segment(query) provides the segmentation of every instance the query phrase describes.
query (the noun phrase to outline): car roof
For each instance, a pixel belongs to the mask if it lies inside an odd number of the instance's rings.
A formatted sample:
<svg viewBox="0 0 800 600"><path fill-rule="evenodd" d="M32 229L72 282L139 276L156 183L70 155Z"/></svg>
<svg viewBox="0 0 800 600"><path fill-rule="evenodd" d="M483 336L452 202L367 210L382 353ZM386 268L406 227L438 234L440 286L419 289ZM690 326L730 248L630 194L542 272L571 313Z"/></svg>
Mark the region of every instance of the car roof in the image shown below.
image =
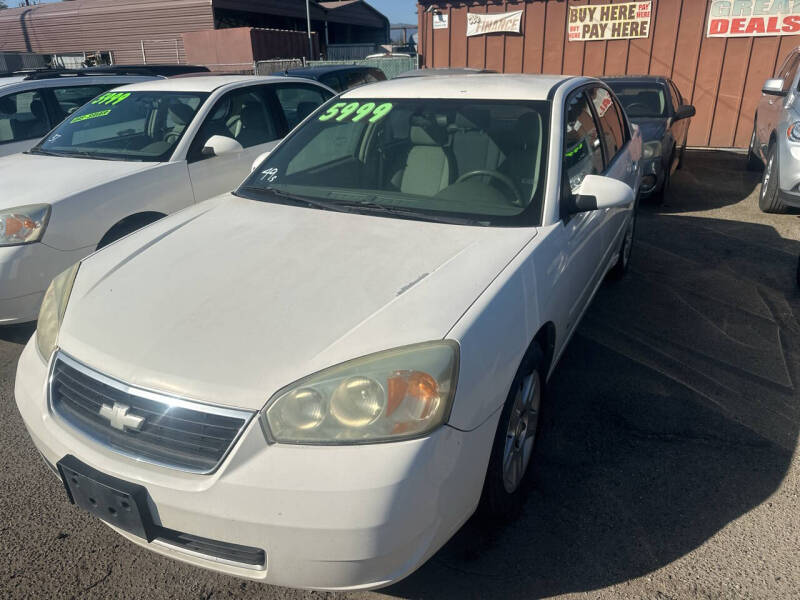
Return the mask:
<svg viewBox="0 0 800 600"><path fill-rule="evenodd" d="M602 80L607 83L666 83L669 79L663 76L649 75L626 75L622 76L602 77Z"/></svg>
<svg viewBox="0 0 800 600"><path fill-rule="evenodd" d="M376 69L374 67L363 65L331 65L329 66L321 66L301 68L289 69L284 72L288 75L306 76L321 75L332 72Z"/></svg>
<svg viewBox="0 0 800 600"><path fill-rule="evenodd" d="M0 91L6 91L10 88L21 86L25 89L36 89L40 87L62 87L88 85L93 85L103 82L107 82L115 86L136 83L154 79L153 75L129 75L107 74L98 73L93 75L88 73L79 75L62 75L50 77L38 76L32 78L25 74L0 77Z"/></svg>
<svg viewBox="0 0 800 600"><path fill-rule="evenodd" d="M572 77L568 76L550 75L482 74L415 77L396 79L370 84L349 90L342 94L342 98L430 98L463 99L520 100L546 100L553 88Z"/></svg>
<svg viewBox="0 0 800 600"><path fill-rule="evenodd" d="M166 79L159 79L127 85L117 89L125 91L165 91L188 92L211 92L225 86L242 83L251 83L255 84L266 83L286 83L287 77L275 76L233 75L209 75L207 76L181 77ZM308 80L297 79L308 84Z"/></svg>

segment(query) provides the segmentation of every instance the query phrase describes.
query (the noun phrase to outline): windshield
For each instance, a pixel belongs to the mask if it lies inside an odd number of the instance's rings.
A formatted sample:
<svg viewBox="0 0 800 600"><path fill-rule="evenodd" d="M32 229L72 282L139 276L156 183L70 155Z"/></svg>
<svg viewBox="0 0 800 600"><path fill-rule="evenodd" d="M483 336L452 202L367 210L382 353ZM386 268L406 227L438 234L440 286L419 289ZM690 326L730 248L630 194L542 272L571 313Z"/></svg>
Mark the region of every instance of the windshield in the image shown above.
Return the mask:
<svg viewBox="0 0 800 600"><path fill-rule="evenodd" d="M625 83L613 82L608 84L618 97L622 104L629 118L653 118L666 117L667 105L666 89L662 83Z"/></svg>
<svg viewBox="0 0 800 600"><path fill-rule="evenodd" d="M335 99L324 106L282 143L237 190L238 195L265 201L298 204L326 209L379 214L386 216L481 225L528 226L540 224L547 150L549 107L547 102L420 99L361 99L349 101Z"/></svg>
<svg viewBox="0 0 800 600"><path fill-rule="evenodd" d="M106 92L73 113L30 152L66 156L76 156L101 159L159 162L168 160L207 95L200 93L154 92Z"/></svg>

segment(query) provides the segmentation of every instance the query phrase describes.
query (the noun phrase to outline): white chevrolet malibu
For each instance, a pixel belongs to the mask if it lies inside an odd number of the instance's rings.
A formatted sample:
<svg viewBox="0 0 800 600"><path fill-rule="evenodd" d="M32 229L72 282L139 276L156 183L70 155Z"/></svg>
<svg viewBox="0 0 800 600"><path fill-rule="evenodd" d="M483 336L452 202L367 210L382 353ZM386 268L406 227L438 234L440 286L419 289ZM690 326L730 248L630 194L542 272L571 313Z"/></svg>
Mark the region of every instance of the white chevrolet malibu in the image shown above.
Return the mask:
<svg viewBox="0 0 800 600"><path fill-rule="evenodd" d="M325 104L276 147L235 192L186 209L122 239L57 276L45 296L36 334L22 354L16 381L16 402L36 447L63 482L69 499L139 545L195 565L279 585L330 590L381 587L403 578L423 564L477 510L488 516L510 514L522 502L545 383L605 275L626 271L633 237L641 142L608 87L593 78L484 75L395 80L357 88Z"/></svg>
<svg viewBox="0 0 800 600"><path fill-rule="evenodd" d="M333 95L333 90L304 78L229 76L205 76L143 82L105 92L74 112L27 153L0 158L0 325L35 320L44 293L52 278L84 256L137 229L175 211L235 188L249 173L253 159L274 146L289 130Z"/></svg>

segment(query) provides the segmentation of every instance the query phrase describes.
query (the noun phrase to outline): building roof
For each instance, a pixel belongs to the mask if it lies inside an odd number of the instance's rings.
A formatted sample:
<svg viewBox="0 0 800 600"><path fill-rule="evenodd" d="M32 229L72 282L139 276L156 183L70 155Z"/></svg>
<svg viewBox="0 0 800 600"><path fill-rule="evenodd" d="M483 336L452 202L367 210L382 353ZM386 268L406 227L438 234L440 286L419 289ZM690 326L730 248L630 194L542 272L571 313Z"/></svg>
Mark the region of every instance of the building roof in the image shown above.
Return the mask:
<svg viewBox="0 0 800 600"><path fill-rule="evenodd" d="M286 83L287 77L275 76L231 75L219 76L209 75L205 76L182 77L167 79L158 79L124 86L116 89L126 91L167 91L190 92L211 92L221 87L232 84L250 82L273 83ZM307 79L296 79L304 83L310 83Z"/></svg>
<svg viewBox="0 0 800 600"><path fill-rule="evenodd" d="M441 76L396 79L356 88L342 94L342 98L384 98L388 99L415 98L469 99L514 100L546 100L550 92L555 86L572 77L564 76L542 75L474 74L473 75Z"/></svg>

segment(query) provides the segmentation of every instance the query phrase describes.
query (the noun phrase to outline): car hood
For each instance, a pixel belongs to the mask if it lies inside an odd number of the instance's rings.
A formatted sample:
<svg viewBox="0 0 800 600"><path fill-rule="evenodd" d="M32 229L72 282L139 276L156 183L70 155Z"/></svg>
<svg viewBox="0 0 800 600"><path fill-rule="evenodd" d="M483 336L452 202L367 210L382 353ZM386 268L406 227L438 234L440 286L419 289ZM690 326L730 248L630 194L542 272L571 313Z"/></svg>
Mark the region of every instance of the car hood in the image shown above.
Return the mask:
<svg viewBox="0 0 800 600"><path fill-rule="evenodd" d="M149 163L126 161L112 161L25 154L17 154L0 158L0 209L10 208L32 204L51 203L113 180L154 167L159 163Z"/></svg>
<svg viewBox="0 0 800 600"><path fill-rule="evenodd" d="M75 358L126 383L215 404L259 410L276 390L320 369L377 351L428 340L442 339L481 292L536 234L536 229L469 227L327 211L259 202L225 195L175 214L112 245L84 261L78 274L59 337L59 347Z"/></svg>
<svg viewBox="0 0 800 600"><path fill-rule="evenodd" d="M639 126L642 138L642 142L655 141L661 140L664 136L668 125L668 118L638 118L636 119L632 119L632 122Z"/></svg>

